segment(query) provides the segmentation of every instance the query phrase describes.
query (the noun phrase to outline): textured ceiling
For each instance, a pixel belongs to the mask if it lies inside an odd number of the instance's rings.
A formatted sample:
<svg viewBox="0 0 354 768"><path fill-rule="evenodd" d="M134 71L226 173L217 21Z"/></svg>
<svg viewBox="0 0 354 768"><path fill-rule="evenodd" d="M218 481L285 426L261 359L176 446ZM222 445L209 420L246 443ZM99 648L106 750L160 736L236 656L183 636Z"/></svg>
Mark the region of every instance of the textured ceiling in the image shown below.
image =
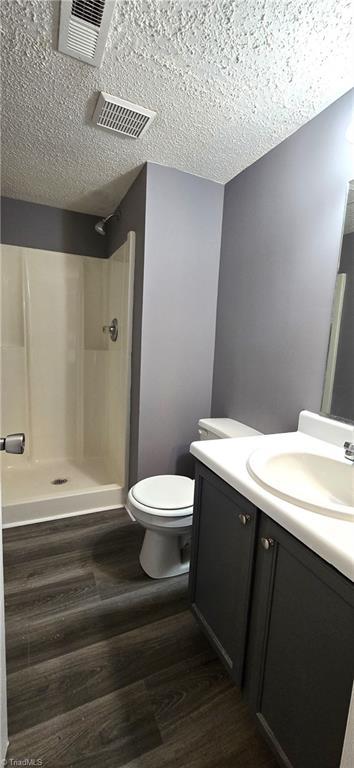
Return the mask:
<svg viewBox="0 0 354 768"><path fill-rule="evenodd" d="M351 0L205 0L117 0L103 62L99 70L56 52L59 11L59 4L50 0L1 0L3 28L2 42L3 109L2 124L3 165L2 170L3 195L99 214L110 211L127 190L143 162L148 160L168 165L224 183L296 130L352 86L353 58L352 51L353 17ZM135 140L94 127L90 121L100 89L157 111L157 117L143 139Z"/></svg>

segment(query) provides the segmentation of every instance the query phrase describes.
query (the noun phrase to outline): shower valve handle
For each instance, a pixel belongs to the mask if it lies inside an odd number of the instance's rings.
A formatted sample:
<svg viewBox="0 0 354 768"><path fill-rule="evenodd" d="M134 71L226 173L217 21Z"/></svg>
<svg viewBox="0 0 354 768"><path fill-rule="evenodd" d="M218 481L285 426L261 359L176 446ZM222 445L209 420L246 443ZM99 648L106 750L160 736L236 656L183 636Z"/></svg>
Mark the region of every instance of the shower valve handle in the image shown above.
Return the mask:
<svg viewBox="0 0 354 768"><path fill-rule="evenodd" d="M16 434L11 434L4 438L0 438L0 451L4 451L11 454L23 454L25 449L25 433L14 433Z"/></svg>
<svg viewBox="0 0 354 768"><path fill-rule="evenodd" d="M117 318L115 318L111 321L111 325L104 325L102 329L104 333L108 333L109 334L112 341L114 342L117 340L118 336L118 322Z"/></svg>

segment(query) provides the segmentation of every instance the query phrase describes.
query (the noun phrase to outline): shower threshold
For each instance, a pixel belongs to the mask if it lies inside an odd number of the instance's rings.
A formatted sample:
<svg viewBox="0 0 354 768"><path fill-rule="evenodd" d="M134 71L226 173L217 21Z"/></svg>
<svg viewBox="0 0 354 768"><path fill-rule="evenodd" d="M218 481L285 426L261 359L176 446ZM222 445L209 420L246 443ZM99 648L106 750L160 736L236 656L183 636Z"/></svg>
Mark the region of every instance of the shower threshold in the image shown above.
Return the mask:
<svg viewBox="0 0 354 768"><path fill-rule="evenodd" d="M112 474L101 459L90 458L82 460L65 460L28 462L19 468L13 466L2 470L3 510L3 526L7 527L53 519L123 506L125 502L125 490L121 484L112 482Z"/></svg>

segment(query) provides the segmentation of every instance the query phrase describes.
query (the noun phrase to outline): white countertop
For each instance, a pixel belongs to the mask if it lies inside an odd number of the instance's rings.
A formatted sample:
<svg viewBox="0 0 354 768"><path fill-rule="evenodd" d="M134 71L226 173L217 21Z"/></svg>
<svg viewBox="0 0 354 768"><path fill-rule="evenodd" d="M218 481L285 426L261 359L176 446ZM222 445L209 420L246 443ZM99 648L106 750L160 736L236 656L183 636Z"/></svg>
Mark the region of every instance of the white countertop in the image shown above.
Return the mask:
<svg viewBox="0 0 354 768"><path fill-rule="evenodd" d="M200 441L191 443L191 453L232 487L252 502L270 517L348 578L354 582L354 523L349 520L342 520L307 510L286 501L272 494L256 482L250 475L247 468L247 460L252 452L263 445L278 447L285 444L289 439L310 450L321 452L323 441L302 432L294 432L275 435L268 435Z"/></svg>

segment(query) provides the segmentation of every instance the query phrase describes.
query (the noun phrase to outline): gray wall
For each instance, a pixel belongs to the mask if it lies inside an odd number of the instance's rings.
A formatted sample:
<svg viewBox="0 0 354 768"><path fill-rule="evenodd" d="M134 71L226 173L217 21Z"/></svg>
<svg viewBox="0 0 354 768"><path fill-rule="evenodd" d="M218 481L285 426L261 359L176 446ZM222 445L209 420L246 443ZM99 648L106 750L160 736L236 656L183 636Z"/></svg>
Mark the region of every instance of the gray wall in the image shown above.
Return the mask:
<svg viewBox="0 0 354 768"><path fill-rule="evenodd" d="M161 473L193 473L193 464L188 453L190 442L197 436L197 419L210 415L217 292L223 196L222 185L166 167L148 163L145 233L145 252L140 387L139 451L137 474L138 478Z"/></svg>
<svg viewBox="0 0 354 768"><path fill-rule="evenodd" d="M346 273L346 285L343 308L337 359L334 383L331 414L354 421L354 295L354 232L344 235L343 239L339 272Z"/></svg>
<svg viewBox="0 0 354 768"><path fill-rule="evenodd" d="M84 214L10 198L1 197L1 242L14 245L104 258L107 254L107 239L97 234L94 229L94 225L99 217Z"/></svg>
<svg viewBox="0 0 354 768"><path fill-rule="evenodd" d="M141 325L142 319L145 229L146 189L146 165L139 174L119 206L121 214L119 220L113 218L107 229L108 239L108 251L110 255L125 242L129 231L134 231L136 235L135 269L134 282L133 336L132 353L131 390L131 415L129 468L130 484L134 483L138 475L138 467L140 392Z"/></svg>
<svg viewBox="0 0 354 768"><path fill-rule="evenodd" d="M347 94L226 185L225 192L218 301L212 411L214 416L225 416L239 419L266 433L296 429L299 410L303 409L320 410L333 293L339 253L347 184L353 174L350 165L350 144L344 139L351 117L351 94Z"/></svg>

